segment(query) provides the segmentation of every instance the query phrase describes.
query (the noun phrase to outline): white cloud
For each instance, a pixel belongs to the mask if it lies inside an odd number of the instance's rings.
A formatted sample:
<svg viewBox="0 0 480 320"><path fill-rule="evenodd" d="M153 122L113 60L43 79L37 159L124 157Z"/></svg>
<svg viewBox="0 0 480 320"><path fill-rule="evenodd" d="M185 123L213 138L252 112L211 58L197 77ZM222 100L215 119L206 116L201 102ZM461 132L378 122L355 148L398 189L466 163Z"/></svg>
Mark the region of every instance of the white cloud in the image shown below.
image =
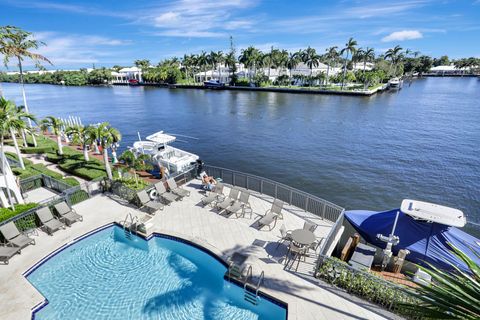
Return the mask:
<svg viewBox="0 0 480 320"><path fill-rule="evenodd" d="M403 31L399 31L393 32L386 36L382 38L382 42L403 41L423 38L423 34L420 31L416 30L401 30Z"/></svg>

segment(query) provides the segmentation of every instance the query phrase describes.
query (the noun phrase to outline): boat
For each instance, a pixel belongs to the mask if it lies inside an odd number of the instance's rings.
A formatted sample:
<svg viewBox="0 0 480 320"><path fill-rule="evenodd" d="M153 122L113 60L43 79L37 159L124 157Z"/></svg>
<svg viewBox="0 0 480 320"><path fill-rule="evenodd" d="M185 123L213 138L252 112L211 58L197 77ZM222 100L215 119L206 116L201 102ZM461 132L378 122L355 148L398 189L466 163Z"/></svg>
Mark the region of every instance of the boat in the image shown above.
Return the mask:
<svg viewBox="0 0 480 320"><path fill-rule="evenodd" d="M221 88L225 87L225 84L221 82L220 81L215 79L210 79L212 80L204 81L204 86L207 88L214 89Z"/></svg>
<svg viewBox="0 0 480 320"><path fill-rule="evenodd" d="M403 80L400 79L396 77L391 79L390 79L388 83L389 83L389 88L394 89L401 89L403 86Z"/></svg>
<svg viewBox="0 0 480 320"><path fill-rule="evenodd" d="M445 225L457 227L464 227L466 223L466 219L462 211L452 208L431 203L414 200L406 199L402 201L400 209L402 212L410 216L416 220L426 221L427 222L433 223L433 222Z"/></svg>
<svg viewBox="0 0 480 320"><path fill-rule="evenodd" d="M151 158L151 164L158 170L162 167L168 169L170 175L183 173L191 169L193 163L194 163L199 159L198 155L170 146L176 140L175 136L160 131L146 137L146 140L142 141L142 140L135 142L130 150L137 156L143 154L149 155Z"/></svg>
<svg viewBox="0 0 480 320"><path fill-rule="evenodd" d="M457 247L474 261L480 264L480 257L476 256L474 251L480 251L480 240L460 229L466 225L466 218L461 210L427 202L406 199L401 202L400 208L381 212L365 210L353 210L344 212L347 223L346 228L353 227L354 231L344 235L348 237L356 231L368 243L383 250L384 254L389 250L394 254L398 254L400 250L408 250L407 260L412 263L425 266L432 266L446 270L453 270L452 264L465 272L469 272L467 265L459 258L451 252L450 244Z"/></svg>
<svg viewBox="0 0 480 320"><path fill-rule="evenodd" d="M139 81L135 79L129 79L128 82L129 85L132 86L137 86L139 85Z"/></svg>

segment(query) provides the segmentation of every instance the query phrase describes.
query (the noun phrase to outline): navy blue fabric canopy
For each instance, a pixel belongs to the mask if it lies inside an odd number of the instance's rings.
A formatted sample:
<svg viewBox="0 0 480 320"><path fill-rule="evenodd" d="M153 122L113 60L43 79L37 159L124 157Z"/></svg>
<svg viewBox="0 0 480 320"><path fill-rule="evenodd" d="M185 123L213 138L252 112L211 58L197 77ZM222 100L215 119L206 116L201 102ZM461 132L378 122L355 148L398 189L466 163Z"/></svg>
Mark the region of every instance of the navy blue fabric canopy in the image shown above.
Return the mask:
<svg viewBox="0 0 480 320"><path fill-rule="evenodd" d="M474 248L480 254L480 240L464 232L457 228L440 224L417 221L411 217L403 213L398 209L389 211L379 212L358 210L346 211L345 216L347 219L366 241L380 248L385 248L385 243L376 238L376 234L382 234L387 236L391 233L397 211L400 211L399 217L395 231L395 235L399 237L400 241L398 245L393 246L393 251L396 255L400 249L408 249L411 253L407 256L407 260L424 266L423 260L441 269L448 270L453 269L446 261L458 266L461 270L470 273L468 267L448 249L449 247L447 243L451 243L462 251L480 266L480 259L472 252L470 248Z"/></svg>

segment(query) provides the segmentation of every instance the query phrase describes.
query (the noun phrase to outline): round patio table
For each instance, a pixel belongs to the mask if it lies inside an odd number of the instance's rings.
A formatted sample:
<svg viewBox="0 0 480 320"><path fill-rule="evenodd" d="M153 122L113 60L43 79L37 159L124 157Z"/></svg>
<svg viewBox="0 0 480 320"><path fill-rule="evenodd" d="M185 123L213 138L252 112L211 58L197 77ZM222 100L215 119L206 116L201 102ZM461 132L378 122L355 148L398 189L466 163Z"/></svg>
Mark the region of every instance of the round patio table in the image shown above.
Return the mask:
<svg viewBox="0 0 480 320"><path fill-rule="evenodd" d="M301 229L297 229L292 231L291 236L293 241L298 244L303 246L307 246L315 242L316 239L314 233L308 230Z"/></svg>

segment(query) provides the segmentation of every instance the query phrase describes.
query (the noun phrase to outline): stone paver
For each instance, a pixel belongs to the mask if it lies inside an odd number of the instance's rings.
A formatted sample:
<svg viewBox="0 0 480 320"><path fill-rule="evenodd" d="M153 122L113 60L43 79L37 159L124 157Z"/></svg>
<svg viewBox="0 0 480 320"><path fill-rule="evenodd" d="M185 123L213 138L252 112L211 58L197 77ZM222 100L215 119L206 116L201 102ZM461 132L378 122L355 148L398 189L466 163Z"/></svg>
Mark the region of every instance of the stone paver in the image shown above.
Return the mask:
<svg viewBox="0 0 480 320"><path fill-rule="evenodd" d="M166 207L163 211L157 212L151 220L152 226L146 233L158 232L182 237L206 247L225 259L235 251L239 251L250 254L255 274L265 271L265 279L263 291L287 303L289 319L301 320L316 319L385 319L384 312L377 312L376 308L364 302L358 303L358 299L350 299L338 294L328 286L320 284L309 275L313 269L314 260L302 262L298 272L284 270L283 260L286 249L283 245L275 250L280 234L278 230L282 223L289 229L302 228L305 217L312 219L308 214L296 208L288 208L284 212L284 220L280 220L274 230L258 230L255 222L271 205L271 198L251 196L251 204L254 210L252 218L221 217L210 207L203 208L199 203L203 195L199 190L200 182L194 180L185 187L192 191L190 197ZM143 218L145 213L106 196L97 196L74 206L77 211L85 217L83 222L74 224L71 228L57 232L53 237L41 232L37 238L37 245L25 248L21 255L12 258L9 265L0 267L0 291L2 295L0 302L0 319L29 319L32 306L42 302L44 298L29 283L22 275L31 266L49 253L79 236L98 227L114 221L122 221L128 212ZM316 232L316 236L325 236L330 229L331 223L317 218L316 222L320 225Z"/></svg>

